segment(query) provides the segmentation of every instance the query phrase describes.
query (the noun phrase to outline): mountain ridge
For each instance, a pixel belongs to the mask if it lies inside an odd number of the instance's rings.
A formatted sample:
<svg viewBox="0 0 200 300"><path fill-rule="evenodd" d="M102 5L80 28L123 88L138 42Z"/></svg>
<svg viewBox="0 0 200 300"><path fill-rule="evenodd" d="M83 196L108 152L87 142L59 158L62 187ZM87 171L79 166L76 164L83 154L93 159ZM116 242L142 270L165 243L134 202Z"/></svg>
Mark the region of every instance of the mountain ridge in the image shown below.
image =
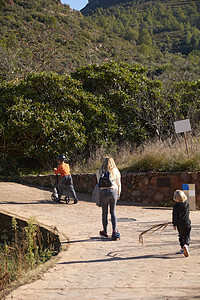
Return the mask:
<svg viewBox="0 0 200 300"><path fill-rule="evenodd" d="M88 4L80 11L84 14L85 14L89 13L94 10L101 7L103 8L107 8L112 5L113 5L113 0L101 1L103 0L89 0ZM124 2L128 0L116 0L114 4L115 5L123 1Z"/></svg>
<svg viewBox="0 0 200 300"><path fill-rule="evenodd" d="M158 3L163 3L170 6L177 6L190 4L191 2L195 4L199 4L200 2L200 0L189 1L179 0L131 0L89 0L88 3L81 11L84 14L92 13L95 9L102 8L109 8L110 6L114 6L119 4L128 3L134 3L138 5L145 4L145 3L148 4L149 2Z"/></svg>

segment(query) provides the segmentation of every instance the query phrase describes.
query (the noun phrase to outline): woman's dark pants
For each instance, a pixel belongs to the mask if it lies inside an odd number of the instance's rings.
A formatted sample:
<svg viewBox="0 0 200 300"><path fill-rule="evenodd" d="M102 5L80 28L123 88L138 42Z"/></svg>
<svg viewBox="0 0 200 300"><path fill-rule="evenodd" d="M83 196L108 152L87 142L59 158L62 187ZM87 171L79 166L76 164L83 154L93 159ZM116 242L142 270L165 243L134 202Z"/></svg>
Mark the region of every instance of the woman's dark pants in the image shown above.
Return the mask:
<svg viewBox="0 0 200 300"><path fill-rule="evenodd" d="M100 195L102 210L102 221L104 232L107 233L108 217L108 206L110 206L110 210L112 226L113 231L116 230L116 224L117 220L115 211L117 200L117 190L115 189L104 189L100 190Z"/></svg>

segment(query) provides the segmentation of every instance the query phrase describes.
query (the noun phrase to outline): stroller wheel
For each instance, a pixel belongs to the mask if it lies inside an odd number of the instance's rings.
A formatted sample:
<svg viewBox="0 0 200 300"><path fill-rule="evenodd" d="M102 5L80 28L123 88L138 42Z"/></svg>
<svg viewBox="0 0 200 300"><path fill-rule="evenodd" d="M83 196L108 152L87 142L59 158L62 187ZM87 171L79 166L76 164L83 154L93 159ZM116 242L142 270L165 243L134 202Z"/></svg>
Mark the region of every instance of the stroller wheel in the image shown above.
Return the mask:
<svg viewBox="0 0 200 300"><path fill-rule="evenodd" d="M57 198L56 197L53 193L51 196L51 200L54 202L55 202Z"/></svg>
<svg viewBox="0 0 200 300"><path fill-rule="evenodd" d="M65 200L65 201L67 205L70 201L69 197L67 196L66 195Z"/></svg>

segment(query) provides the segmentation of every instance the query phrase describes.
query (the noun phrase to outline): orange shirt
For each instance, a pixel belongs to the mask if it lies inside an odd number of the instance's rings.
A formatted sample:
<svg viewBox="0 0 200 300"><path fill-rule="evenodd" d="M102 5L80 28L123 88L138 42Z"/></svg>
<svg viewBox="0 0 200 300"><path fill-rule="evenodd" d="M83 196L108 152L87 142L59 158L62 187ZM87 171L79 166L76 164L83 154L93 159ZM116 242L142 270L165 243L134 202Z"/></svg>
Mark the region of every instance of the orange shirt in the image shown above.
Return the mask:
<svg viewBox="0 0 200 300"><path fill-rule="evenodd" d="M62 178L63 177L67 175L70 175L70 169L69 164L67 164L63 162L63 163L60 164L57 169L55 167L54 169L54 173L57 175L59 172Z"/></svg>

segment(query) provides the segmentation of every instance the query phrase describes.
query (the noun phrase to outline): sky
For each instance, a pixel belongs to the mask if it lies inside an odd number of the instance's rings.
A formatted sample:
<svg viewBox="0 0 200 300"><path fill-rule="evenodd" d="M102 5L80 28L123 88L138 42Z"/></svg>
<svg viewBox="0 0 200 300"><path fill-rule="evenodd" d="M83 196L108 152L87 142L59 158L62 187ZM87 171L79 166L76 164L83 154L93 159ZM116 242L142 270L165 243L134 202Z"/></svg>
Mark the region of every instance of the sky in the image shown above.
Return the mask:
<svg viewBox="0 0 200 300"><path fill-rule="evenodd" d="M85 7L88 2L88 0L61 0L61 3L71 5L69 6L73 9L80 10Z"/></svg>

